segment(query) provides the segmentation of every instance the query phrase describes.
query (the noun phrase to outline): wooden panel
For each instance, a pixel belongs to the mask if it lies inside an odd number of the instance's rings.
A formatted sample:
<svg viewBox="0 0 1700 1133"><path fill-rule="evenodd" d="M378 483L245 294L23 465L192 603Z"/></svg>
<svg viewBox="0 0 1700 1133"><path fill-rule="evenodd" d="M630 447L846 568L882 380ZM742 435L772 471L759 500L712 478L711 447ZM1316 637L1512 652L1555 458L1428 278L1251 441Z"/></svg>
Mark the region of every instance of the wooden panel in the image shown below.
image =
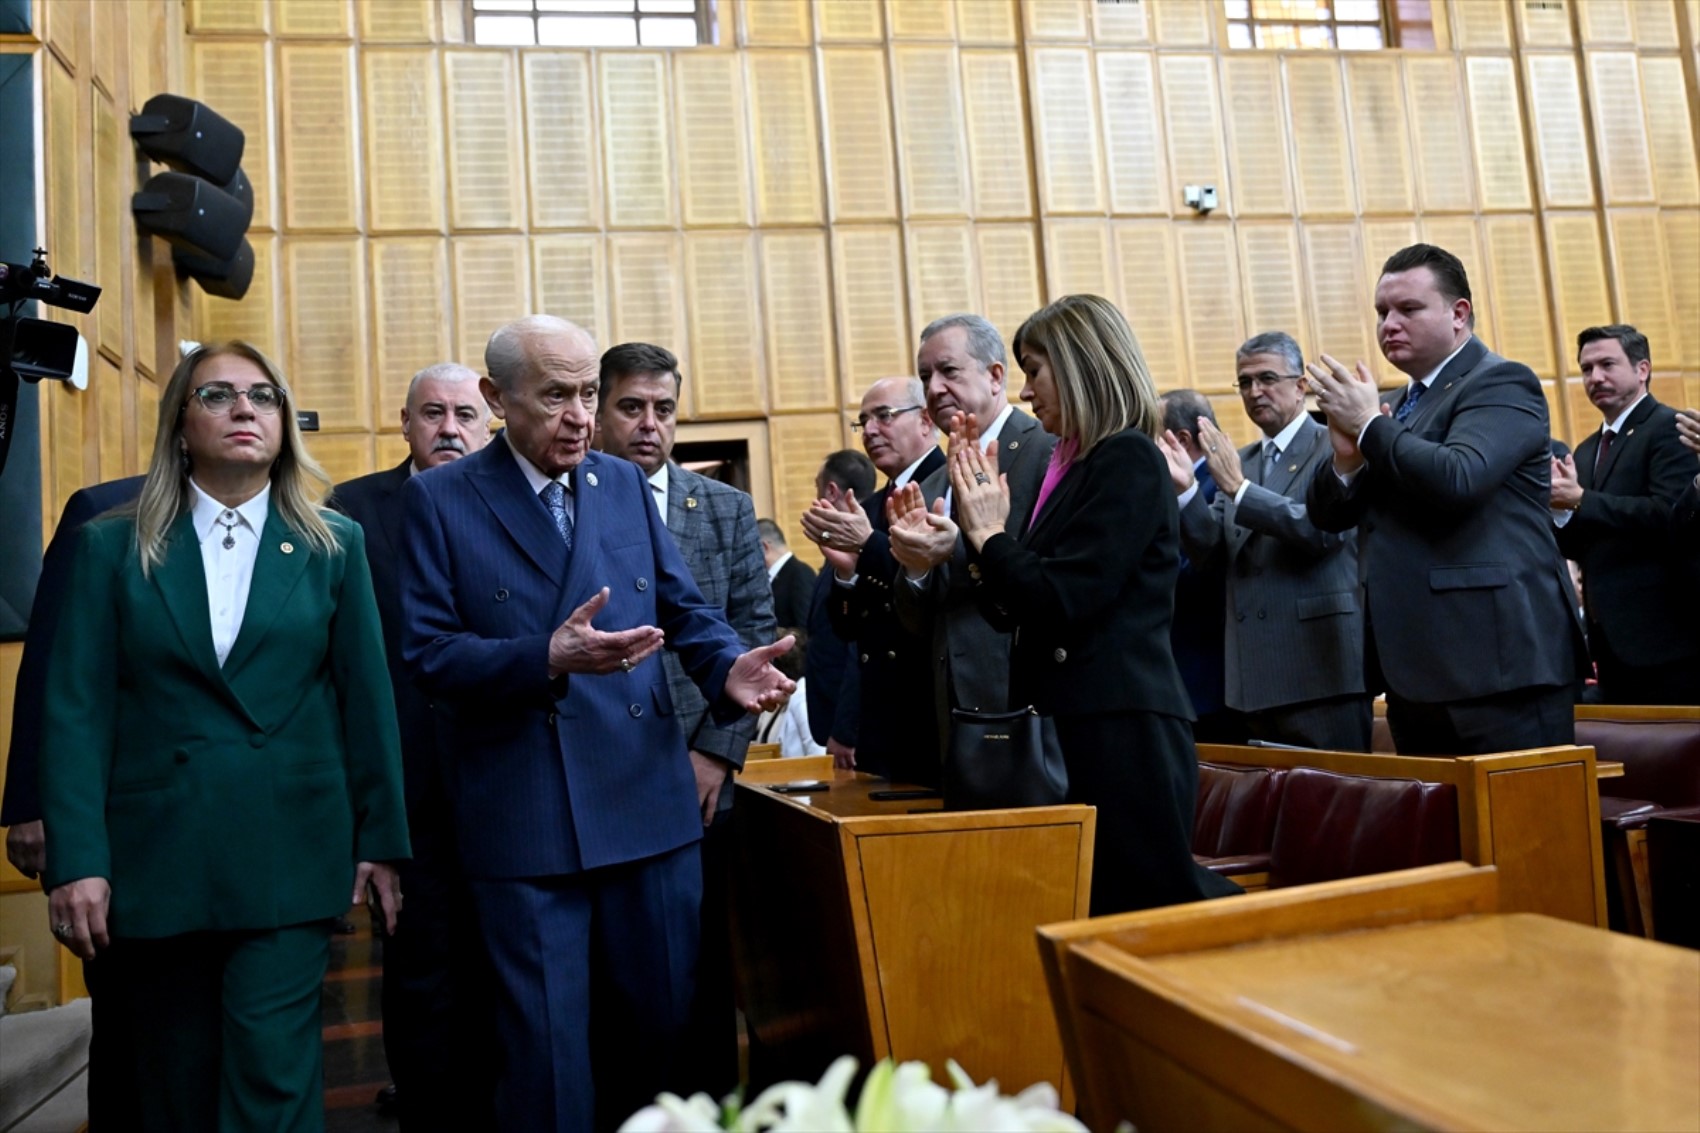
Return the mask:
<svg viewBox="0 0 1700 1133"><path fill-rule="evenodd" d="M1634 0L1633 12L1635 27L1635 39L1640 48L1673 49L1678 48L1680 43L1673 0ZM1693 9L1691 8L1690 34L1692 39L1700 39L1700 22L1693 19Z"/></svg>
<svg viewBox="0 0 1700 1133"><path fill-rule="evenodd" d="M90 466L85 440L85 410L88 394L64 383L53 383L42 391L50 444L46 446L51 464L52 493L56 510L62 509L64 503L73 492L94 481L99 472Z"/></svg>
<svg viewBox="0 0 1700 1133"><path fill-rule="evenodd" d="M67 67L74 72L84 72L88 65L90 30L90 0L59 0L55 3L38 6L34 9L40 13L39 25L43 41L50 45Z"/></svg>
<svg viewBox="0 0 1700 1133"><path fill-rule="evenodd" d="M748 45L781 46L810 44L812 35L810 6L793 0L737 0L738 25L741 43Z"/></svg>
<svg viewBox="0 0 1700 1133"><path fill-rule="evenodd" d="M1212 42L1212 29L1214 14L1205 0L1163 0L1150 6L1156 42L1165 46L1209 46Z"/></svg>
<svg viewBox="0 0 1700 1133"><path fill-rule="evenodd" d="M1246 312L1245 324L1253 334L1277 330L1286 331L1300 341L1310 341L1300 285L1305 276L1300 268L1297 230L1291 220L1271 223L1241 223L1237 225L1238 249ZM1226 357L1216 358L1213 373L1227 373L1229 364Z"/></svg>
<svg viewBox="0 0 1700 1133"><path fill-rule="evenodd" d="M1092 4L1094 25L1093 32L1094 41L1101 44L1141 44L1151 42L1152 38L1147 19L1147 3L1143 0L1124 0L1113 4L1096 3Z"/></svg>
<svg viewBox="0 0 1700 1133"><path fill-rule="evenodd" d="M608 302L603 240L599 234L535 236L530 242L533 258L535 311L568 319L590 331L599 343L608 343Z"/></svg>
<svg viewBox="0 0 1700 1133"><path fill-rule="evenodd" d="M118 47L126 42L127 22L126 7L121 5L95 3L91 6L89 38L93 81L108 94L116 98L123 93L119 88Z"/></svg>
<svg viewBox="0 0 1700 1133"><path fill-rule="evenodd" d="M1225 117L1228 125L1228 143L1233 169L1237 216L1291 216L1295 213L1288 145L1287 116L1283 100L1278 57L1270 52L1231 53L1221 60Z"/></svg>
<svg viewBox="0 0 1700 1133"><path fill-rule="evenodd" d="M251 233L248 238L254 254L255 266L249 289L241 301L232 301L207 295L198 288L192 288L195 313L193 325L197 336L207 341L239 339L249 342L280 363L284 363L278 311L280 293L276 281L279 237Z"/></svg>
<svg viewBox="0 0 1700 1133"><path fill-rule="evenodd" d="M974 215L979 219L1024 219L1033 215L1026 116L1024 111L1020 55L1014 51L963 51L960 55ZM1127 107L1130 118L1137 108Z"/></svg>
<svg viewBox="0 0 1700 1133"><path fill-rule="evenodd" d="M1494 303L1490 294L1488 264L1483 254L1480 234L1476 220L1470 217L1425 217L1421 221L1421 240L1446 249L1459 257L1465 268L1473 293L1472 309L1478 321L1477 333L1490 344L1497 340L1493 324Z"/></svg>
<svg viewBox="0 0 1700 1133"><path fill-rule="evenodd" d="M1306 215L1331 215L1352 214L1356 208L1351 157L1345 133L1345 104L1338 58L1301 52L1286 57L1287 92L1294 133L1296 167L1300 210Z"/></svg>
<svg viewBox="0 0 1700 1133"><path fill-rule="evenodd" d="M1026 38L1030 40L1086 40L1090 34L1090 23L1088 13L1088 0L1025 0L1020 6L1024 17Z"/></svg>
<svg viewBox="0 0 1700 1133"><path fill-rule="evenodd" d="M447 92L448 112L450 222L453 229L518 229L523 216L520 146L514 144L513 129L519 97L514 54L479 49L443 52ZM630 141L635 151L642 140L634 136Z"/></svg>
<svg viewBox="0 0 1700 1133"><path fill-rule="evenodd" d="M359 18L359 33L362 40L369 42L385 42L428 43L434 41L436 31L434 14L435 6L431 0L364 0L356 6Z"/></svg>
<svg viewBox="0 0 1700 1133"><path fill-rule="evenodd" d="M1303 228L1305 290L1309 301L1313 332L1309 340L1300 335L1300 341L1313 343L1313 352L1325 351L1350 365L1359 359L1373 363L1379 354L1370 323L1373 313L1373 289L1364 272L1364 256L1357 226L1350 223L1333 224L1307 224Z"/></svg>
<svg viewBox="0 0 1700 1133"><path fill-rule="evenodd" d="M802 533L798 519L815 499L815 478L826 455L846 447L845 431L841 414L834 412L797 416L778 416L768 419L770 450L773 455L771 469L775 517L785 530L789 544L807 548L810 544Z"/></svg>
<svg viewBox="0 0 1700 1133"><path fill-rule="evenodd" d="M1397 58L1354 54L1346 57L1351 115L1351 130L1362 212L1408 214L1415 211L1415 194L1412 174L1404 92Z"/></svg>
<svg viewBox="0 0 1700 1133"><path fill-rule="evenodd" d="M1105 129L1105 152L1109 183L1109 204L1113 214L1166 214L1168 194L1162 162L1152 55L1145 52L1099 51L1096 56L1100 108Z"/></svg>
<svg viewBox="0 0 1700 1133"><path fill-rule="evenodd" d="M123 404L125 378L120 365L102 353L95 353L90 357L89 370L90 387L88 394L94 398L98 431L98 475L101 480L117 479L129 474L124 454L129 432Z"/></svg>
<svg viewBox="0 0 1700 1133"><path fill-rule="evenodd" d="M1045 214L1101 214L1104 210L1100 153L1091 70L1091 52L1086 49L1047 47L1032 50L1030 70L1033 121L1041 207Z"/></svg>
<svg viewBox="0 0 1700 1133"><path fill-rule="evenodd" d="M958 39L961 44L1013 45L1017 44L1017 23L1014 0L956 0Z"/></svg>
<svg viewBox="0 0 1700 1133"><path fill-rule="evenodd" d="M759 304L751 300L758 292L754 233L690 233L685 239L686 310L689 314L689 333L694 366L687 380L693 417L738 415L759 417L766 409L766 383Z"/></svg>
<svg viewBox="0 0 1700 1133"><path fill-rule="evenodd" d="M417 371L451 358L450 304L448 262L445 241L434 237L373 238L369 244L372 272L374 331L374 420L387 427L396 420L395 411L405 403L408 382Z"/></svg>
<svg viewBox="0 0 1700 1133"><path fill-rule="evenodd" d="M525 240L518 236L461 237L450 241L454 298L456 357L452 359L484 374L484 351L489 337L499 326L532 312L528 289L527 250Z"/></svg>
<svg viewBox="0 0 1700 1133"><path fill-rule="evenodd" d="M42 56L46 73L46 141L43 175L47 196L47 230L54 271L76 278L88 279L86 272L93 260L92 249L86 246L82 233L84 209L89 207L79 169L80 136L86 131L85 120L79 108L78 82L53 56ZM68 313L55 309L46 314L56 321L75 322Z"/></svg>
<svg viewBox="0 0 1700 1133"><path fill-rule="evenodd" d="M273 204L275 198L272 159L272 106L270 53L265 43L195 39L188 45L191 91L196 98L218 109L218 113L242 129L246 139L241 163L253 189L255 207L250 229L269 230L275 227Z"/></svg>
<svg viewBox="0 0 1700 1133"><path fill-rule="evenodd" d="M435 49L367 49L361 53L367 156L365 173L369 231L442 230L444 221L443 155L440 69Z"/></svg>
<svg viewBox="0 0 1700 1133"><path fill-rule="evenodd" d="M188 0L186 30L192 33L211 32L234 32L263 33L267 31L266 15L268 6L264 0Z"/></svg>
<svg viewBox="0 0 1700 1133"><path fill-rule="evenodd" d="M156 256L163 272L171 261L164 242L152 239L138 239L132 246L132 322L134 334L133 360L138 373L148 377L155 375L158 365L158 314L156 306L159 296L155 284ZM262 238L252 232L249 238L252 245ZM185 326L177 329L187 333L191 328Z"/></svg>
<svg viewBox="0 0 1700 1133"><path fill-rule="evenodd" d="M909 226L906 231L911 324L918 329L944 315L966 312L978 312L980 305L972 235L969 225L964 224L918 224Z"/></svg>
<svg viewBox="0 0 1700 1133"><path fill-rule="evenodd" d="M895 106L905 212L910 217L965 217L970 209L968 167L964 133L960 74L954 47L904 45L893 48Z"/></svg>
<svg viewBox="0 0 1700 1133"><path fill-rule="evenodd" d="M534 228L587 228L601 223L600 176L592 91L592 63L588 52L523 52L522 67L526 113L526 150L531 222ZM744 162L739 163L739 173L747 179Z"/></svg>
<svg viewBox="0 0 1700 1133"><path fill-rule="evenodd" d="M1578 6L1582 43L1589 45L1634 43L1634 37L1629 0L1591 0Z"/></svg>
<svg viewBox="0 0 1700 1133"><path fill-rule="evenodd" d="M1225 226L1192 226L1176 230L1177 251L1181 269L1181 289L1190 350L1190 374L1204 376L1230 364L1236 348L1247 338L1242 313L1239 276L1232 232Z"/></svg>
<svg viewBox="0 0 1700 1133"><path fill-rule="evenodd" d="M1046 270L1046 301L1054 301L1066 295L1083 293L1111 297L1115 292L1116 272L1107 222L1099 220L1050 220L1044 225L1043 242Z"/></svg>
<svg viewBox="0 0 1700 1133"><path fill-rule="evenodd" d="M607 222L614 227L669 227L677 222L667 106L666 56L660 53L606 52L597 56L603 161L606 179Z"/></svg>
<svg viewBox="0 0 1700 1133"><path fill-rule="evenodd" d="M285 227L300 231L351 231L359 226L359 193L356 182L354 79L352 49L341 45L285 44L278 47L280 124L282 169L281 194Z"/></svg>
<svg viewBox="0 0 1700 1133"><path fill-rule="evenodd" d="M374 439L370 434L336 434L314 433L306 436L306 448L335 484L375 472Z"/></svg>
<svg viewBox="0 0 1700 1133"><path fill-rule="evenodd" d="M1700 171L1697 167L1691 112L1680 57L1641 56L1640 67L1657 201L1665 207L1700 204ZM1700 13L1696 14L1695 32L1700 38Z"/></svg>
<svg viewBox="0 0 1700 1133"><path fill-rule="evenodd" d="M1120 271L1119 305L1134 328L1153 379L1160 390L1184 387L1207 379L1208 371L1195 372L1189 364L1179 289L1174 285L1180 274L1174 248L1174 229L1165 222L1117 223L1113 234Z"/></svg>
<svg viewBox="0 0 1700 1133"><path fill-rule="evenodd" d="M1506 911L1532 911L1585 924L1593 924L1598 894L1574 881L1591 875L1604 881L1598 871L1599 850L1597 830L1584 823L1555 823L1552 816L1587 809L1589 795L1596 791L1593 774L1581 763L1495 772L1487 777L1493 817L1494 865L1499 874L1500 908Z"/></svg>
<svg viewBox="0 0 1700 1133"><path fill-rule="evenodd" d="M1550 310L1540 249L1540 240L1533 217L1495 216L1483 220L1497 335L1494 348L1504 356L1523 362L1543 378L1556 376L1557 369L1553 353Z"/></svg>
<svg viewBox="0 0 1700 1133"><path fill-rule="evenodd" d="M833 220L891 220L897 218L897 192L885 52L878 48L840 48L821 51L822 78L825 92L827 161L830 172L829 194Z"/></svg>
<svg viewBox="0 0 1700 1133"><path fill-rule="evenodd" d="M1532 206L1528 170L1524 159L1524 143L1513 63L1509 58L1477 56L1466 59L1467 82L1477 174L1483 209L1527 209Z"/></svg>
<svg viewBox="0 0 1700 1133"><path fill-rule="evenodd" d="M1607 205L1649 203L1654 201L1653 170L1646 122L1643 118L1640 73L1634 51L1590 53L1586 60L1603 192ZM1586 155L1582 153L1575 163L1586 169ZM1579 132L1568 144L1580 153L1577 143ZM1580 127L1580 112L1576 113L1576 126Z"/></svg>
<svg viewBox="0 0 1700 1133"><path fill-rule="evenodd" d="M1236 206L1225 175L1225 166L1221 145L1222 127L1215 80L1215 58L1201 55L1164 55L1159 58L1159 72L1169 150L1173 211L1184 215L1188 210L1181 198L1183 184L1206 184L1218 187L1220 210L1231 215Z"/></svg>
<svg viewBox="0 0 1700 1133"><path fill-rule="evenodd" d="M1382 266L1392 254L1417 242L1418 238L1415 221L1411 219L1365 220L1361 226L1361 236L1364 252L1366 290L1361 301L1372 299L1374 284L1379 281Z"/></svg>
<svg viewBox="0 0 1700 1133"><path fill-rule="evenodd" d="M298 408L319 411L324 429L371 428L370 363L367 342L366 264L361 240L296 238L285 241L282 248L286 324L288 329L285 371Z"/></svg>
<svg viewBox="0 0 1700 1133"><path fill-rule="evenodd" d="M1039 275L1039 262L1035 231L1029 224L1015 225L980 225L975 232L983 299L980 313L997 328L1007 344L1023 321L1044 304ZM1017 369L1012 359L1009 368L1012 373ZM1021 383L1016 382L1009 389L1012 393Z"/></svg>
<svg viewBox="0 0 1700 1133"><path fill-rule="evenodd" d="M1524 0L1519 0L1512 5L1516 15L1521 45L1532 47L1569 47L1572 43L1569 14L1569 0L1538 0L1534 3Z"/></svg>
<svg viewBox="0 0 1700 1133"><path fill-rule="evenodd" d="M162 0L136 0L127 7L129 26L126 35L129 68L125 107L139 107L161 87L155 78L163 68L163 45L153 36L142 34L129 35L128 31L167 26L167 16ZM193 82L193 66L189 67L186 75L181 73L183 65L180 61L178 78ZM188 51L192 60L193 46L191 42ZM179 59L184 55L180 49Z"/></svg>
<svg viewBox="0 0 1700 1133"><path fill-rule="evenodd" d="M1555 289L1554 304L1559 326L1562 371L1573 373L1572 353L1578 332L1590 326L1613 322L1612 307L1606 279L1604 253L1597 214L1589 212L1584 214L1553 214L1546 218L1547 247Z"/></svg>
<svg viewBox="0 0 1700 1133"><path fill-rule="evenodd" d="M751 214L751 193L742 72L736 52L673 52L675 113L684 223L689 226L720 225L749 225Z"/></svg>
<svg viewBox="0 0 1700 1133"><path fill-rule="evenodd" d="M1680 358L1683 369L1700 370L1700 271L1692 270L1694 265L1700 264L1700 210L1665 211L1661 217L1668 258L1673 267L1671 297L1676 325L1684 330L1680 351L1668 346L1659 349L1667 358ZM1686 405L1700 404L1700 391L1691 379Z"/></svg>
<svg viewBox="0 0 1700 1133"><path fill-rule="evenodd" d="M751 114L751 134L755 142L757 224L791 223L816 224L825 222L813 71L809 52L749 52L746 56Z"/></svg>
<svg viewBox="0 0 1700 1133"><path fill-rule="evenodd" d="M814 0L818 35L821 43L848 41L867 41L878 42L883 39L882 4L877 0Z"/></svg>
<svg viewBox="0 0 1700 1133"><path fill-rule="evenodd" d="M882 377L911 373L913 365L907 327L902 243L896 226L836 227L832 234L834 287L844 403L857 403L868 385Z"/></svg>
<svg viewBox="0 0 1700 1133"><path fill-rule="evenodd" d="M1700 333L1700 329L1677 326L1670 283L1673 266L1692 275L1696 264L1673 265L1669 259L1658 212L1651 210L1609 211L1607 221L1613 259L1615 292L1619 320L1637 327L1654 345L1655 357L1683 358L1686 336Z"/></svg>
<svg viewBox="0 0 1700 1133"><path fill-rule="evenodd" d="M118 361L125 356L125 314L129 307L126 295L125 249L132 230L123 196L127 172L123 164L133 151L125 142L112 101L96 87L93 93L94 219L94 281L101 287L105 301L95 307L96 347ZM120 388L115 385L101 396L116 398Z"/></svg>
<svg viewBox="0 0 1700 1133"><path fill-rule="evenodd" d="M887 0L887 20L892 39L932 39L953 40L955 35L954 13L955 7L951 0Z"/></svg>
<svg viewBox="0 0 1700 1133"><path fill-rule="evenodd" d="M683 302L679 243L677 237L655 234L629 234L609 237L607 252L610 264L612 337L614 342L646 342L665 346L679 356L683 372L693 372Z"/></svg>
<svg viewBox="0 0 1700 1133"><path fill-rule="evenodd" d="M1578 77L1574 58L1569 55L1543 54L1526 56L1529 97L1544 202L1550 207L1588 207L1594 203L1588 150L1582 142L1585 137Z"/></svg>
<svg viewBox="0 0 1700 1133"><path fill-rule="evenodd" d="M142 379L135 382L136 398L136 413L133 423L139 470L145 471L151 456L152 447L157 434L160 396L160 388L150 380Z"/></svg>
<svg viewBox="0 0 1700 1133"><path fill-rule="evenodd" d="M276 35L284 36L350 38L352 34L351 18L352 12L347 0L277 0L275 7Z"/></svg>
<svg viewBox="0 0 1700 1133"><path fill-rule="evenodd" d="M768 404L773 410L835 409L839 400L826 237L822 232L768 232L761 236L763 308L768 366Z"/></svg>
<svg viewBox="0 0 1700 1133"><path fill-rule="evenodd" d="M1429 57L1408 56L1404 60L1410 106L1422 109L1412 116L1412 134L1420 203L1425 211L1468 211L1474 208L1471 165L1465 122L1461 79L1457 62L1445 55Z"/></svg>

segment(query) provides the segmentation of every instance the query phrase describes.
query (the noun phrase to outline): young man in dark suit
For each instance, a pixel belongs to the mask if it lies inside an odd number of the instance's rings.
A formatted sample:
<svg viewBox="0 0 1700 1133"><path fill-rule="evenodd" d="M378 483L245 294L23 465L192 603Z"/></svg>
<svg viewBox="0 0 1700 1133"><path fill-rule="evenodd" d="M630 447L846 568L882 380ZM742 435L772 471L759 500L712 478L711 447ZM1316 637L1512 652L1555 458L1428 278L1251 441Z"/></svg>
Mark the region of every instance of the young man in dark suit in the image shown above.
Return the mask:
<svg viewBox="0 0 1700 1133"><path fill-rule="evenodd" d="M775 620L779 626L804 627L807 623L811 596L818 572L790 552L783 530L772 519L759 519L757 525L773 595Z"/></svg>
<svg viewBox="0 0 1700 1133"><path fill-rule="evenodd" d="M1421 244L1396 252L1384 265L1375 293L1378 339L1384 357L1413 381L1385 406L1364 362L1353 371L1327 355L1307 367L1328 422L1332 459L1320 463L1308 484L1309 519L1324 532L1359 527L1359 569L1365 592L1367 691L1387 690L1389 724L1397 749L1403 754L1466 755L1572 743L1574 736L1572 689L1581 667L1582 633L1550 516L1550 433L1546 398L1529 367L1498 357L1474 336L1470 287L1462 262L1443 249Z"/></svg>
<svg viewBox="0 0 1700 1133"><path fill-rule="evenodd" d="M1579 444L1573 455L1552 461L1551 505L1560 549L1581 566L1591 652L1597 665L1602 702L1618 704L1700 704L1700 621L1695 618L1680 557L1668 539L1672 510L1692 478L1694 461L1677 434L1675 410L1659 403L1650 393L1651 362L1648 339L1630 325L1585 328L1578 336L1579 363L1587 396L1603 417L1603 425Z"/></svg>
<svg viewBox="0 0 1700 1133"><path fill-rule="evenodd" d="M337 485L331 503L363 527L395 699L401 739L408 820L414 856L399 866L406 906L398 918L398 933L384 941L382 996L385 1052L394 1085L381 1092L380 1104L396 1109L402 1129L487 1126L492 1119L494 1025L491 1016L494 990L478 938L470 892L460 870L451 819L446 769L430 701L414 684L402 656L403 622L399 576L403 523L402 490L409 478L481 450L489 441L488 414L475 371L454 363L439 363L414 375L400 417L410 454L397 466Z"/></svg>

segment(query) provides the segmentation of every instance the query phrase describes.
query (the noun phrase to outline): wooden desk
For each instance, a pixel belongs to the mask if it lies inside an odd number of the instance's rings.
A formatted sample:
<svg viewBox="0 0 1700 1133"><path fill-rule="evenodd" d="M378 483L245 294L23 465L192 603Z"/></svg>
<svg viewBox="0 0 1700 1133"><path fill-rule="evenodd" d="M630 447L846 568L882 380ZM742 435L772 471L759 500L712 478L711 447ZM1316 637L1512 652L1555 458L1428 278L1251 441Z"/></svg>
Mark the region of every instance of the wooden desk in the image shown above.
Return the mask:
<svg viewBox="0 0 1700 1133"><path fill-rule="evenodd" d="M1596 761L1596 779L1605 779L1620 778L1624 776L1625 772L1624 764L1620 761Z"/></svg>
<svg viewBox="0 0 1700 1133"><path fill-rule="evenodd" d="M772 763L738 781L738 857L734 883L734 957L751 1043L752 1086L791 1077L815 1080L838 1054L856 1054L865 1069L881 1057L927 1061L942 1082L946 1058L955 1058L976 1081L995 1076L1006 1093L1049 1080L1070 1104L1072 1093L1034 939L1037 925L1083 916L1088 909L1095 809L1082 806L944 813L938 801L873 800L870 792L902 786L856 772L826 770L788 778L830 780L831 790L805 795L775 794Z"/></svg>
<svg viewBox="0 0 1700 1133"><path fill-rule="evenodd" d="M1498 914L1495 871L1454 864L1044 929L1054 988L1063 991L1089 1122L1104 1130L1126 1117L1144 1133L1206 1129L1363 1129L1692 1130L1700 1126L1700 954L1535 914Z"/></svg>

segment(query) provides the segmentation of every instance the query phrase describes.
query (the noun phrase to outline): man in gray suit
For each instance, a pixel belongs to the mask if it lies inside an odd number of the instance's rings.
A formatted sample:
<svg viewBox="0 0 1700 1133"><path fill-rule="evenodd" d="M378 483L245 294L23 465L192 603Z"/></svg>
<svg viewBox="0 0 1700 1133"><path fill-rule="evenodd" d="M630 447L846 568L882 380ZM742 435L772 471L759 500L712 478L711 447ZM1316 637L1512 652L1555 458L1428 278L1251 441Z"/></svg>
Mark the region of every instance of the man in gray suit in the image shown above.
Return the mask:
<svg viewBox="0 0 1700 1133"><path fill-rule="evenodd" d="M978 575L968 564L963 541L932 524L891 528L892 550L910 581L894 587L896 610L906 627L931 642L934 708L941 753L948 751L951 708L998 712L1008 709L1009 635L994 630L982 617L976 601ZM933 321L922 331L916 365L933 422L948 429L956 418L974 418L982 445L996 443L999 469L1008 478L1012 503L1006 529L1018 535L1033 507L1056 438L1046 433L1035 419L1010 404L1005 390L1007 355L1000 334L986 319L974 314L954 314ZM948 468L942 466L920 483L923 502L938 516L950 512Z"/></svg>
<svg viewBox="0 0 1700 1133"><path fill-rule="evenodd" d="M1421 244L1398 251L1385 262L1375 293L1378 339L1384 357L1413 381L1384 405L1364 362L1351 371L1328 355L1308 367L1328 423L1332 460L1319 462L1308 482L1309 519L1321 530L1339 532L1359 527L1359 573L1365 589L1367 688L1387 690L1389 727L1401 754L1468 755L1574 742L1572 687L1580 672L1581 627L1550 517L1550 435L1547 402L1530 368L1493 354L1473 334L1472 296L1463 263L1443 249Z"/></svg>
<svg viewBox="0 0 1700 1133"><path fill-rule="evenodd" d="M746 645L771 641L776 633L772 595L752 501L744 491L686 470L670 460L676 437L677 405L682 383L676 356L661 346L629 342L609 349L600 359L599 443L603 452L635 462L647 476L659 511L706 601L723 608L728 622ZM738 1085L738 1067L725 883L731 847L731 769L741 768L757 722L751 715L729 724L716 724L702 695L671 651L663 654L677 721L686 737L706 830L702 853L704 890L701 949L696 990L681 1063L693 1077L677 1084L681 1091L705 1090L718 1098Z"/></svg>
<svg viewBox="0 0 1700 1133"><path fill-rule="evenodd" d="M1237 384L1246 412L1264 438L1237 451L1210 418L1197 419L1197 438L1217 487L1213 502L1201 492L1190 456L1172 434L1161 441L1179 498L1182 548L1194 564L1226 566L1225 701L1241 714L1251 738L1285 744L1348 751L1369 751L1373 711L1363 683L1363 618L1358 599L1357 533L1324 531L1311 522L1304 500L1293 498L1332 454L1325 428L1307 415L1302 353L1291 335L1277 331L1257 335L1241 345L1236 356Z"/></svg>

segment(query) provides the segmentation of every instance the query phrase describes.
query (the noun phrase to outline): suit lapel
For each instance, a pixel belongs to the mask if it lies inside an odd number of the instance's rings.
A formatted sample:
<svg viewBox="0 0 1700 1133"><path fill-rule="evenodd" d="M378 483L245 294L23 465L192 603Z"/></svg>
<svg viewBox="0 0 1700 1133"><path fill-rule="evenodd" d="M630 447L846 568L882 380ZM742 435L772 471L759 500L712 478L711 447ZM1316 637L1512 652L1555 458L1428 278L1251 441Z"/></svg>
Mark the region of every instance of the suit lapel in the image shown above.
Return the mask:
<svg viewBox="0 0 1700 1133"><path fill-rule="evenodd" d="M574 524L573 531L573 549L563 574L558 566L551 576L562 580L557 612L562 619L577 605L588 597L593 584L600 586L595 576L603 566L600 551L600 529L610 518L605 514L615 473L612 463L593 451L573 471ZM564 550L545 509L538 505L550 537L554 540L558 563ZM639 480L645 493L653 491L639 472ZM643 523L647 518L641 514L633 518L633 522Z"/></svg>
<svg viewBox="0 0 1700 1133"><path fill-rule="evenodd" d="M683 554L689 559L688 547L694 546L697 536L699 510L688 505L694 501L694 476L675 464L670 463L665 524Z"/></svg>
<svg viewBox="0 0 1700 1133"><path fill-rule="evenodd" d="M1432 413L1442 400L1450 400L1451 391L1470 376L1488 354L1487 348L1479 339L1472 336L1459 352L1437 375L1404 424L1408 427L1414 427L1420 419ZM1408 385L1393 406L1395 413L1411 391Z"/></svg>
<svg viewBox="0 0 1700 1133"><path fill-rule="evenodd" d="M1021 544L1031 546L1035 537L1055 515L1061 511L1069 498L1077 489L1083 479L1082 470L1085 460L1078 460L1064 475L1047 500L1035 523L1028 526L1021 537Z"/></svg>
<svg viewBox="0 0 1700 1133"><path fill-rule="evenodd" d="M504 438L497 438L479 453L463 459L480 459L480 466L470 479L481 496L527 558L549 578L559 581L565 559L565 548L547 510L535 496ZM581 499L578 503L578 521L583 522Z"/></svg>
<svg viewBox="0 0 1700 1133"><path fill-rule="evenodd" d="M309 558L308 547L288 527L274 506L269 511L257 556L241 628L226 660L223 671L228 680L238 673L276 619L303 575Z"/></svg>
<svg viewBox="0 0 1700 1133"><path fill-rule="evenodd" d="M186 512L173 523L165 556L153 572L154 583L179 631L184 649L213 687L226 687L213 646L205 571L190 512Z"/></svg>
<svg viewBox="0 0 1700 1133"><path fill-rule="evenodd" d="M1322 429L1310 423L1299 429L1290 445L1278 458L1276 465L1264 486L1283 495L1288 495L1297 477L1298 469L1304 466L1314 448ZM1263 462L1260 451L1255 459L1260 469Z"/></svg>
<svg viewBox="0 0 1700 1133"><path fill-rule="evenodd" d="M382 553L393 556L399 556L402 540L403 510L396 498L409 477L410 458L402 461L382 482L382 504L379 510L379 528L385 545L377 549Z"/></svg>
<svg viewBox="0 0 1700 1133"><path fill-rule="evenodd" d="M1631 413L1606 453L1593 477L1594 487L1602 489L1619 460L1625 448L1629 446L1636 428L1645 422L1658 405L1649 394L1644 397ZM1596 445L1600 434L1596 433Z"/></svg>

